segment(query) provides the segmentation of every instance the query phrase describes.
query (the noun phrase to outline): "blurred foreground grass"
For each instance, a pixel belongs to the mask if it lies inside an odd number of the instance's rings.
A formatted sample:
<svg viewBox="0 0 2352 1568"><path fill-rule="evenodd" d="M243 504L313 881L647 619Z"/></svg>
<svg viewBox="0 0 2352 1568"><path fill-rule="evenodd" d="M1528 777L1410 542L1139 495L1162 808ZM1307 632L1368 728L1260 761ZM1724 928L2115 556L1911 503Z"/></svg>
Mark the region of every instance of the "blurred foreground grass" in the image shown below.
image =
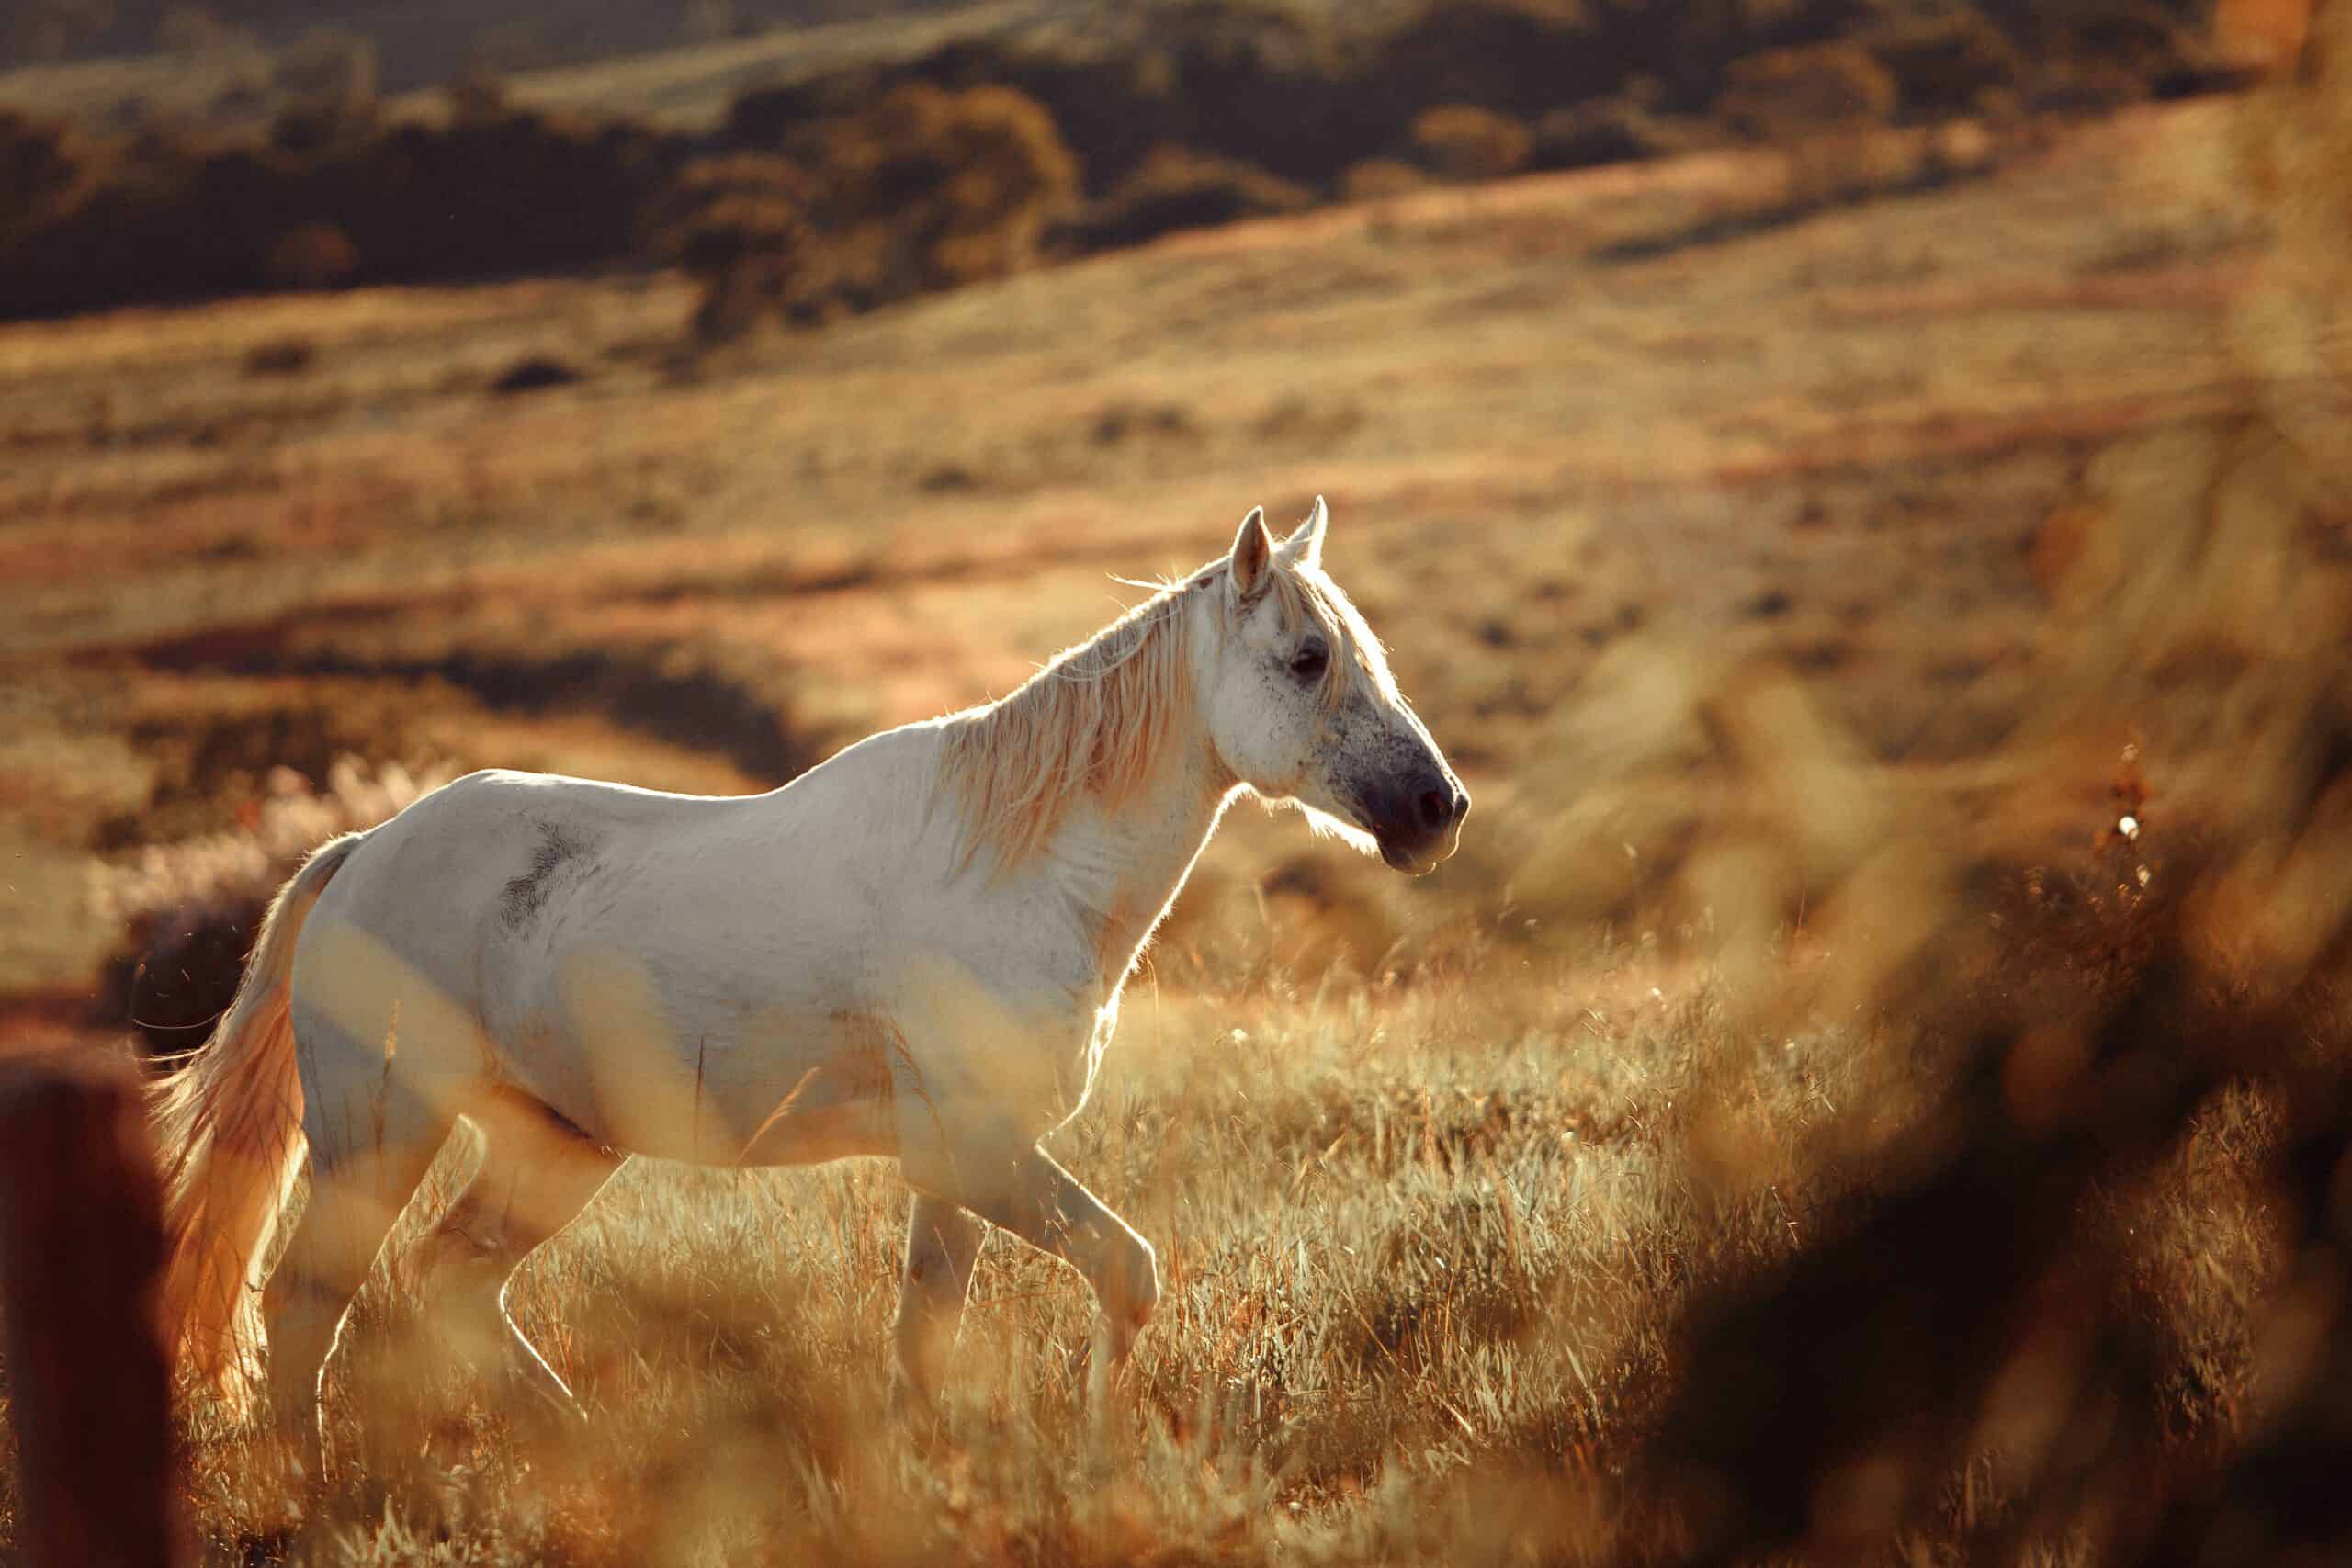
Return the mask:
<svg viewBox="0 0 2352 1568"><path fill-rule="evenodd" d="M461 1370L397 1269L370 1298L335 1407L345 1466L305 1523L230 1412L190 1412L189 1472L214 1561L486 1562L1515 1561L2330 1562L2346 1543L2340 1414L2352 1389L2352 690L2346 690L2346 109L2340 17L2306 70L2248 108L2142 120L1973 187L1607 257L1583 247L1604 216L1690 189L1538 184L1215 236L869 320L676 389L624 346L645 302L563 294L620 349L602 380L479 433L431 366L485 352L460 324L378 386L259 411L239 459L191 439L188 386L129 379L120 464L47 457L16 480L28 609L8 645L53 756L14 755L11 787L92 847L182 836L289 747L358 750L379 716L412 744L605 760L650 779L756 777L744 713L801 744L1017 675L1023 653L1106 618L1098 572L1187 564L1209 491L1306 485L1329 463L1381 518L1355 538L1337 484L1331 564L1397 643L1399 675L1481 793L1467 850L1443 880L1402 889L1312 848L1259 874L1274 827L1241 821L1135 990L1098 1101L1055 1149L1159 1245L1168 1296L1139 1348L1133 1404L1095 1411L1080 1393L1091 1303L1040 1258L991 1243L939 1430L892 1416L882 1379L905 1195L883 1168L739 1176L639 1166L530 1272L523 1315L598 1417L558 1433ZM77 386L65 337L35 333L11 349ZM104 541L137 538L154 554L108 576Z"/></svg>

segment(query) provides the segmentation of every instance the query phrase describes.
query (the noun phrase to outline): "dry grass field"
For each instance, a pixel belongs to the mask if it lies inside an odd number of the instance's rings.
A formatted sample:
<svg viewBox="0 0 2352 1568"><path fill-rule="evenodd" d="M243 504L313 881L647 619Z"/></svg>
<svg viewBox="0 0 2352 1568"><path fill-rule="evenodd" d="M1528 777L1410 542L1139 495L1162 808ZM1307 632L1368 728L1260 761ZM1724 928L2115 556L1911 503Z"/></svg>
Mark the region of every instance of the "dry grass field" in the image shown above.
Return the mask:
<svg viewBox="0 0 2352 1568"><path fill-rule="evenodd" d="M1748 1494L1643 1485L1708 1396L1709 1301L1843 1233L1854 1189L1909 1171L1956 1067L1925 1021L2024 999L2105 1041L2096 958L2005 969L2003 913L2047 892L2120 924L2207 844L2252 986L2323 952L2325 850L2278 807L2303 754L2267 742L2341 659L2342 534L2273 449L2324 466L2336 430L2298 354L2341 365L2341 329L2312 331L2326 225L2276 197L2312 171L2254 126L2273 106L2217 99L1947 151L1960 174L1934 187L1844 202L1868 147L1737 152L1418 194L1225 229L689 356L685 284L578 278L278 299L0 328L0 987L20 1032L74 1036L120 926L92 891L153 846L253 829L277 768L526 766L718 793L768 787L865 731L997 694L1134 597L1114 581L1197 565L1254 502L1284 517L1329 496L1329 566L1389 642L1397 675L1480 803L1454 863L1408 884L1281 818L1238 813L1136 981L1097 1100L1053 1148L1159 1246L1167 1292L1123 1403L1085 1399L1086 1290L1057 1264L993 1238L937 1427L893 1416L884 1377L906 1194L884 1166L745 1175L638 1163L527 1274L521 1315L597 1416L586 1431L544 1431L444 1343L398 1266L363 1301L368 1353L341 1377L336 1479L306 1508L272 1485L267 1453L226 1407L191 1409L187 1483L209 1562L675 1563L1599 1561L1708 1549ZM2116 1259L2102 1303L2157 1370L2101 1404L2091 1307L1908 1350L1969 1363L1989 1390L1944 1447L1905 1427L1774 1499L1792 1522L1751 1535L1814 1561L2132 1559L2178 1491L2134 1489L2249 1442L2290 1403L2328 1328L2262 1161L2302 1134L2282 1100L2232 1080L2118 1184L2066 1165L2065 1241L1950 1239L1951 1258L2023 1259L1984 1287L2047 1303L2047 1256ZM2056 1027L2019 1035L2001 1078L2019 1127L2047 1130L2090 1073ZM1778 1370L1792 1454L1808 1412L1890 1376L1866 1336ZM494 389L533 357L573 373L541 390ZM1723 1435L1758 1393L1724 1383Z"/></svg>

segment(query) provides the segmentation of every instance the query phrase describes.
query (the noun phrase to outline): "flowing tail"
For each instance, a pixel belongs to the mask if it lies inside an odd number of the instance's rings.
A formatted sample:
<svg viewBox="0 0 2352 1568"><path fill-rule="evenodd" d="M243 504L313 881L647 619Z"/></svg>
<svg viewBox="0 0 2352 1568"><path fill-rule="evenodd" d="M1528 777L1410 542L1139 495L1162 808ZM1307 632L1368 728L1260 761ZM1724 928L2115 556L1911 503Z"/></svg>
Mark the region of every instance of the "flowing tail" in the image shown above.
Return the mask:
<svg viewBox="0 0 2352 1568"><path fill-rule="evenodd" d="M182 1368L226 1391L253 1368L261 1342L257 1265L266 1252L303 1151L302 1094L290 1016L290 978L298 935L319 895L361 840L355 832L319 847L277 893L263 921L238 991L209 1044L150 1089L152 1122L164 1179L166 1254L160 1308L164 1345Z"/></svg>

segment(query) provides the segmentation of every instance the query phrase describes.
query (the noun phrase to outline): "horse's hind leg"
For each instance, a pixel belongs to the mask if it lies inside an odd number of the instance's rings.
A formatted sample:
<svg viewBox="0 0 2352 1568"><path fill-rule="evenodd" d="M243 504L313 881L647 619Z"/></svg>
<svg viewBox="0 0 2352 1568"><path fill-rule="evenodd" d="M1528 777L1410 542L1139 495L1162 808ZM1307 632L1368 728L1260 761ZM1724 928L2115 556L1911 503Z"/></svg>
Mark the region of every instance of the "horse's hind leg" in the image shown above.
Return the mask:
<svg viewBox="0 0 2352 1568"><path fill-rule="evenodd" d="M294 1442L308 1472L316 1476L322 1438L321 1382L349 1308L388 1234L453 1126L453 1113L424 1085L398 1071L380 1045L369 1050L322 1018L298 1011L296 1024L302 1070L311 1197L263 1295L272 1409L279 1431Z"/></svg>
<svg viewBox="0 0 2352 1568"><path fill-rule="evenodd" d="M484 1153L473 1177L419 1245L418 1271L425 1294L447 1322L453 1342L478 1361L495 1362L562 1413L582 1414L570 1388L515 1325L507 1308L507 1290L525 1258L564 1228L584 1209L623 1161L623 1156L592 1140L548 1109L516 1091L500 1089L466 1106L466 1114L481 1134Z"/></svg>

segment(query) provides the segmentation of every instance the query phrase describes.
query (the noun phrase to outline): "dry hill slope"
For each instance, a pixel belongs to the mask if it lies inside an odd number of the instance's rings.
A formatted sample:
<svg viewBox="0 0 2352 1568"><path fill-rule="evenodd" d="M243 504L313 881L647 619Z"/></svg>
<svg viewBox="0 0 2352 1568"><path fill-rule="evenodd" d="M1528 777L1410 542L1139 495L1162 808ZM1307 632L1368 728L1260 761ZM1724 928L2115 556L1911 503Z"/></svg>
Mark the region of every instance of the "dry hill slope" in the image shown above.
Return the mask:
<svg viewBox="0 0 2352 1568"><path fill-rule="evenodd" d="M0 329L0 592L13 735L0 768L18 874L0 968L8 985L71 983L98 942L74 896L85 857L218 819L269 761L317 769L336 750L570 767L714 789L767 784L854 734L999 692L1120 602L1106 574L1187 569L1251 502L1293 513L1320 490L1338 518L1332 563L1392 643L1406 686L1493 798L1504 797L1551 707L1613 643L1677 627L1704 628L1732 658L1791 661L1870 745L1889 755L1963 759L2014 695L2003 673L2043 620L2029 546L2096 447L2126 430L2206 416L2229 396L2223 307L2250 265L2224 154L2233 103L2130 115L1953 187L1775 221L1779 154L1733 154L1442 192L1211 232L767 342L682 379L664 369L686 300L678 288L569 282L262 301ZM556 355L585 379L524 397L488 385L527 354ZM255 368L291 343L312 356L288 374Z"/></svg>

